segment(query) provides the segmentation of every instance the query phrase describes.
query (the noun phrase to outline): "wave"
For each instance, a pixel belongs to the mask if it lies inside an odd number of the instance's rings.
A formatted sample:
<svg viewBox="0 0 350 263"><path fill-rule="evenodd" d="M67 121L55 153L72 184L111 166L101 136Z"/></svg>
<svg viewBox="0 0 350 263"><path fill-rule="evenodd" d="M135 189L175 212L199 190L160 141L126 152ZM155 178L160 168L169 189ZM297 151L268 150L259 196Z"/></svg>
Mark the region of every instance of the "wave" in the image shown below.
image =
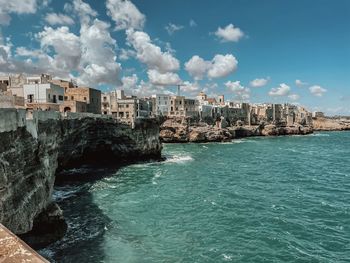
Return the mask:
<svg viewBox="0 0 350 263"><path fill-rule="evenodd" d="M329 137L330 135L326 133L312 133L314 134L310 134L309 136L322 137Z"/></svg>
<svg viewBox="0 0 350 263"><path fill-rule="evenodd" d="M193 158L189 155L174 155L167 157L167 159L163 162L168 163L184 163L189 161L193 161Z"/></svg>
<svg viewBox="0 0 350 263"><path fill-rule="evenodd" d="M54 191L52 196L54 201L57 202L64 200L76 195L81 189L83 187L55 187Z"/></svg>

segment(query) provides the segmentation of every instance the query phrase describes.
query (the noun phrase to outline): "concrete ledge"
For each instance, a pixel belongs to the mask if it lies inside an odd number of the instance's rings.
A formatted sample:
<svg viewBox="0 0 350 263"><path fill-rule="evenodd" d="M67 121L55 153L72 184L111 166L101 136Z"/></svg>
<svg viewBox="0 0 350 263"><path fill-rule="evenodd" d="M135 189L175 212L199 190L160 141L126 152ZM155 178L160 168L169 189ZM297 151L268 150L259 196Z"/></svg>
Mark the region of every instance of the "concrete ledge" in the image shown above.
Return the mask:
<svg viewBox="0 0 350 263"><path fill-rule="evenodd" d="M29 262L36 263L48 263L48 261L42 257L36 252L15 235L7 229L7 228L0 224L0 262L5 263Z"/></svg>

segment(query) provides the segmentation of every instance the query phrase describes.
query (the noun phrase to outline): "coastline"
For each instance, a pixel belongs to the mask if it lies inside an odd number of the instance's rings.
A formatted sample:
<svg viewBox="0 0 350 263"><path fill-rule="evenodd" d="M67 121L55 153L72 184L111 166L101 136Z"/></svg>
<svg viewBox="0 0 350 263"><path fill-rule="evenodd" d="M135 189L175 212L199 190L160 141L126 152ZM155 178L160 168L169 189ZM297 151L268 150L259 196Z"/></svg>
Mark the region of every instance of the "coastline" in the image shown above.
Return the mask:
<svg viewBox="0 0 350 263"><path fill-rule="evenodd" d="M244 126L237 126L219 127L207 124L202 122L192 123L188 121L174 120L167 120L160 126L160 140L164 143L192 143L215 142L225 142L240 138L262 136L273 136L296 135L304 135L312 133L314 131L312 127L299 125L287 127L269 124L268 125Z"/></svg>

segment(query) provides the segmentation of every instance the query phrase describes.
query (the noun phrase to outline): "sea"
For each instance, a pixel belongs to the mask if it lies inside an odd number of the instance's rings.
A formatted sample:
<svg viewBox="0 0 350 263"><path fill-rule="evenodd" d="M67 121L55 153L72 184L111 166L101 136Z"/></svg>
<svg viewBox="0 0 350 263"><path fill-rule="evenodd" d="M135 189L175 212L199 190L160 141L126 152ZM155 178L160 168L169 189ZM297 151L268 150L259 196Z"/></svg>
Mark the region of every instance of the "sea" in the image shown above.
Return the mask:
<svg viewBox="0 0 350 263"><path fill-rule="evenodd" d="M119 169L82 167L70 172L75 173L95 173L99 179L82 183L72 182L55 187L54 198L63 210L69 227L65 238L38 252L52 262L120 262L124 263L149 262L255 262L350 262L350 132L322 132L304 136L262 137L239 139L223 143L212 143L164 144L163 153L166 161L134 164Z"/></svg>

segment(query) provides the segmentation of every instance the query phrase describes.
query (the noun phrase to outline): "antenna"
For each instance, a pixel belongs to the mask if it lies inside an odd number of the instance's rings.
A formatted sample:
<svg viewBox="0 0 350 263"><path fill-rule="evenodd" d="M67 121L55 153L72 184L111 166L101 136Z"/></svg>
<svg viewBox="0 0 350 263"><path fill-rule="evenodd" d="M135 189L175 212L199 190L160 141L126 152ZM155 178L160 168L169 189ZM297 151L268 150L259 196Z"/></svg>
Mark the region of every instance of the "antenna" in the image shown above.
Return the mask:
<svg viewBox="0 0 350 263"><path fill-rule="evenodd" d="M180 92L181 86L187 86L184 84L178 84L177 87L177 96L180 96Z"/></svg>

